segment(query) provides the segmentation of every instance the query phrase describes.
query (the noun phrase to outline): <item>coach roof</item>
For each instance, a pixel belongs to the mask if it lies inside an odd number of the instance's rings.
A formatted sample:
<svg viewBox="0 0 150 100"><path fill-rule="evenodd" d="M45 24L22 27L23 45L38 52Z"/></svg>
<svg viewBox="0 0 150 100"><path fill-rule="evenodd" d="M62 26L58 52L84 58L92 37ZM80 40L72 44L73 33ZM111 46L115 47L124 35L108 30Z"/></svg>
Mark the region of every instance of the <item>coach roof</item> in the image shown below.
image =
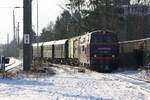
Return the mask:
<svg viewBox="0 0 150 100"><path fill-rule="evenodd" d="M63 39L65 40L59 40L54 42L54 45L61 44L65 44L66 43L68 39Z"/></svg>
<svg viewBox="0 0 150 100"><path fill-rule="evenodd" d="M35 47L36 46L42 46L43 44L43 42L39 42L41 43L34 43L31 45Z"/></svg>
<svg viewBox="0 0 150 100"><path fill-rule="evenodd" d="M48 42L44 42L43 45L53 45L55 41L50 41Z"/></svg>

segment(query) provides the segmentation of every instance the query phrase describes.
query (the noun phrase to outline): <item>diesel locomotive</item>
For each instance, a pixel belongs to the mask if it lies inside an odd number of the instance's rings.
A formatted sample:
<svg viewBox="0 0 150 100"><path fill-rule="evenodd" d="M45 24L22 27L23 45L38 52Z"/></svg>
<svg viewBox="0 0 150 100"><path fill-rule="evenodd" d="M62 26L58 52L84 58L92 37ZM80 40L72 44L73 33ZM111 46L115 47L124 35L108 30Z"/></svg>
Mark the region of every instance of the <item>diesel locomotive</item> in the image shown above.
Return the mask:
<svg viewBox="0 0 150 100"><path fill-rule="evenodd" d="M39 43L40 44L35 43L31 46L33 46L33 59L41 59L48 62L55 63L67 64L76 66L80 66L85 67L99 71L110 71L115 70L118 66L118 62L119 48L117 34L113 32L109 31L102 30L98 30L96 31L90 32L80 36L75 37L68 39L52 41ZM37 53L38 49L40 54L37 55Z"/></svg>

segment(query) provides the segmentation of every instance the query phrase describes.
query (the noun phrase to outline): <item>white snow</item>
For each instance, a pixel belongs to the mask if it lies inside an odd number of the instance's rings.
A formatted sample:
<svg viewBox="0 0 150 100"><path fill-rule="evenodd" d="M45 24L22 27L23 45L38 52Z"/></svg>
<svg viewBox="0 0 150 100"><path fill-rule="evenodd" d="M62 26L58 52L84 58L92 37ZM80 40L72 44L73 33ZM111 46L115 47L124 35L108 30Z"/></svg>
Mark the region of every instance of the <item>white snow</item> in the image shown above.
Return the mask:
<svg viewBox="0 0 150 100"><path fill-rule="evenodd" d="M17 78L13 79L6 79L0 78L0 100L150 100L150 92L145 91L138 86L131 83L123 80L116 77L111 74L106 74L94 72L80 73L79 73L75 70L73 70L64 66L63 68L53 68L57 74L50 76L32 77L26 75L20 74Z"/></svg>
<svg viewBox="0 0 150 100"><path fill-rule="evenodd" d="M10 58L10 60L9 64L7 64L5 65L5 69L6 71L10 70L15 67L19 67L17 66L21 67L20 69L22 69L22 67L21 64L22 66L22 61L18 60L19 59Z"/></svg>

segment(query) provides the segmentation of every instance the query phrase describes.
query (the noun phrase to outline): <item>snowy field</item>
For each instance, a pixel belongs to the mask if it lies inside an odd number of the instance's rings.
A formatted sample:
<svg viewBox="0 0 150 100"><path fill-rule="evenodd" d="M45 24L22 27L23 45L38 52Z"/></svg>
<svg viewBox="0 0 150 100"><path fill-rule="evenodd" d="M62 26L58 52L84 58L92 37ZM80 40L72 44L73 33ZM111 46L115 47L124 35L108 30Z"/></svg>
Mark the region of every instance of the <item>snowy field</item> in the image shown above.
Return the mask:
<svg viewBox="0 0 150 100"><path fill-rule="evenodd" d="M115 75L111 74L105 74L94 72L92 72L80 73L75 70L68 68L62 67L64 68L51 68L53 69L55 73L54 75L42 76L37 75L32 77L33 76L29 76L22 74L21 74L16 78L10 79L6 79L0 78L0 100L150 100L150 92L144 90L139 86L125 80L121 79Z"/></svg>

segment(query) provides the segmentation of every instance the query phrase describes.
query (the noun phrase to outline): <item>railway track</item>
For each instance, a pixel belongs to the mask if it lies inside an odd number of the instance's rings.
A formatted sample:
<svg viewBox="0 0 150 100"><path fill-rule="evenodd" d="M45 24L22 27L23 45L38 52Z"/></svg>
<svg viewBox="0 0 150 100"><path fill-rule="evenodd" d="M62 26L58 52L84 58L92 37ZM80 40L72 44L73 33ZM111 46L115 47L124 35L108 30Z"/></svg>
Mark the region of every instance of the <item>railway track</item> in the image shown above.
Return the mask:
<svg viewBox="0 0 150 100"><path fill-rule="evenodd" d="M114 76L117 80L118 79L122 81L126 81L124 82L130 83L134 85L147 92L150 92L150 81L144 80L130 76L127 74L119 73L115 72L117 73L100 73L102 74L107 77L110 76L114 78ZM51 64L59 68L61 68L66 71L68 71L66 70L72 69L72 73L77 72L80 70L80 67L75 67L67 65ZM86 69L83 70L87 70L84 72L87 73L92 72L90 73L94 72L99 73L99 72L94 71ZM69 69L68 68L69 66Z"/></svg>
<svg viewBox="0 0 150 100"><path fill-rule="evenodd" d="M12 58L10 58L10 63L5 65L5 69L6 70L2 71L3 78L4 77L14 76L18 74L16 73L21 70L22 70L22 62L19 60Z"/></svg>
<svg viewBox="0 0 150 100"><path fill-rule="evenodd" d="M139 87L141 89L147 92L150 92L150 81L139 79L135 77L129 76L128 74L120 73L114 73L106 74L106 73L103 75L111 75L109 76L114 77L118 79L132 84ZM83 68L83 69L79 67L75 67L67 65L52 64L49 65L51 65L58 68L62 68L62 70L64 70L66 72L71 73L75 73L80 71L81 70L86 70L85 73L94 72L96 71L90 71L87 69ZM6 72L10 72L14 71L19 70L21 69L20 65L23 63L19 62L19 64L17 60L16 60L14 61L8 65L6 65ZM71 71L69 70L72 69Z"/></svg>
<svg viewBox="0 0 150 100"><path fill-rule="evenodd" d="M54 64L51 63L48 65L53 66L58 68L62 68L64 71L68 72L72 71L72 73L80 72L85 73L89 73L93 71L84 67L74 66L68 65Z"/></svg>
<svg viewBox="0 0 150 100"><path fill-rule="evenodd" d="M146 80L143 80L139 78L133 77L135 76L131 76L121 73L113 73L115 74L110 74L110 75L119 79L123 81L125 81L137 86L141 88L139 89L141 89L147 92L150 92L150 81Z"/></svg>
<svg viewBox="0 0 150 100"><path fill-rule="evenodd" d="M115 77L120 80L125 81L132 84L137 86L141 88L139 89L141 89L147 92L150 92L150 81L146 80L145 80L131 76L127 75L129 74L123 73L104 73L104 75L112 75L110 76ZM80 72L78 71L82 69L79 67L75 67L71 66L67 65L69 66L64 65L60 65L56 64L54 65L60 68L63 68L65 71L67 66L68 67L73 70L75 71L73 72ZM85 73L93 72L100 73L98 72L84 68L83 70L85 70Z"/></svg>

